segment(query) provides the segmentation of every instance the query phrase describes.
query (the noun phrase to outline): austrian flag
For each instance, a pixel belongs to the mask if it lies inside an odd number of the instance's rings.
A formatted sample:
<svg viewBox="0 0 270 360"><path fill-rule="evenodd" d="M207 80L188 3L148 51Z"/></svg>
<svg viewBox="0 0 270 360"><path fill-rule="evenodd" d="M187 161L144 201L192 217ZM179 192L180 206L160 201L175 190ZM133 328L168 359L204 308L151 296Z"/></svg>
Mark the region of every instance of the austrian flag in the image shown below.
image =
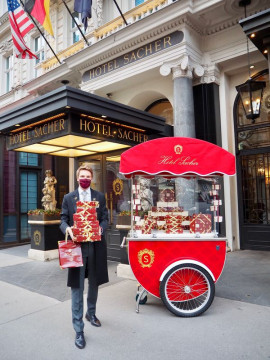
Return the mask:
<svg viewBox="0 0 270 360"><path fill-rule="evenodd" d="M17 0L7 0L8 9L9 15L9 19L11 28L12 40L13 38L15 57L25 59L30 59L37 58L30 50L27 46L23 38L34 26L26 14Z"/></svg>

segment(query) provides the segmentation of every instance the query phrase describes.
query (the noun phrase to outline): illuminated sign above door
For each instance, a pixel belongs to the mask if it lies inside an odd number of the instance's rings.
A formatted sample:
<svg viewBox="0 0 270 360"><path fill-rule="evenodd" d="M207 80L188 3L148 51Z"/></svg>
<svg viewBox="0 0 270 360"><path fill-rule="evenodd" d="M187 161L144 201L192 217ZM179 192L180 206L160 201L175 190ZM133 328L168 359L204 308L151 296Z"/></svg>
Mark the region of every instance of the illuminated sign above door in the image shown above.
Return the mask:
<svg viewBox="0 0 270 360"><path fill-rule="evenodd" d="M70 114L60 113L60 114L14 130L6 137L7 150L12 150L37 153L49 154L59 156L66 156L71 157L82 156L102 152L122 149L144 142L148 140L148 133L143 129L122 124L105 119L84 114L68 113Z"/></svg>

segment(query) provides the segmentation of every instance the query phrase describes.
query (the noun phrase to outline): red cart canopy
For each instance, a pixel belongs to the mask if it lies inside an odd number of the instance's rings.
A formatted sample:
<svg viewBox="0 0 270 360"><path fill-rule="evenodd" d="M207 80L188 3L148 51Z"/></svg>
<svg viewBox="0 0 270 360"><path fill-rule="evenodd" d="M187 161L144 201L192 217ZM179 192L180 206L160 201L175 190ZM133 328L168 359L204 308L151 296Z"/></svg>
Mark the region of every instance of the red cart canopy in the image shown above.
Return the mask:
<svg viewBox="0 0 270 360"><path fill-rule="evenodd" d="M122 153L120 164L120 172L129 178L132 175L144 175L183 176L201 175L199 176L222 175L235 175L235 158L232 154L220 147L211 143L194 138L176 137L165 137L151 140L133 147Z"/></svg>

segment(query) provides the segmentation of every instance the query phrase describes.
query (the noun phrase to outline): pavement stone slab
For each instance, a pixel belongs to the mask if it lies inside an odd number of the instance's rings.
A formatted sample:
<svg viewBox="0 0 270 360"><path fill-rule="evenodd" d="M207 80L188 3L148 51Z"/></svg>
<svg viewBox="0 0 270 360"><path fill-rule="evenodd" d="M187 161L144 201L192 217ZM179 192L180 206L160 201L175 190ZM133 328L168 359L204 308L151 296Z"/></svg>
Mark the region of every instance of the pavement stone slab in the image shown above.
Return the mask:
<svg viewBox="0 0 270 360"><path fill-rule="evenodd" d="M74 333L71 322L70 300L61 302L51 299L52 303L48 304L46 296L44 306L36 311L31 311L23 316L17 313L17 318L0 325L1 333L6 335L0 337L1 360L67 360L87 360L136 360L141 358L147 360L176 360L181 359L204 360L226 360L231 359L262 360L270 358L269 328L270 308L262 306L219 298L215 298L210 308L201 316L193 318L180 318L170 313L160 300L150 295L147 304L140 307L140 314L135 313L135 306L136 282L129 280L123 281L100 289L97 311L97 315L102 323L102 328L96 328L86 322L84 331L87 344L85 349L81 350L77 349L74 344ZM43 295L35 294L41 299ZM20 289L23 293L28 291Z"/></svg>

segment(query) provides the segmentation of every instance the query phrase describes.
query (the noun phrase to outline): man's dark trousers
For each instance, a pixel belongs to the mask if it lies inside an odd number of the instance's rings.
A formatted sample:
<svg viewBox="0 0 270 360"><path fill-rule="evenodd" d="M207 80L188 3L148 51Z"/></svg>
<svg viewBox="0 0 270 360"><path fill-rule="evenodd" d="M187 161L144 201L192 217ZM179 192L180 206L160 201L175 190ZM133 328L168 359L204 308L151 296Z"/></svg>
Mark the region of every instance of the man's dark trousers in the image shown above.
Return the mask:
<svg viewBox="0 0 270 360"><path fill-rule="evenodd" d="M86 266L88 269L88 286L87 309L88 315L95 315L96 309L96 305L98 293L98 288L96 278L94 246L93 242L81 243L82 249L83 262L84 266L80 268L80 287L78 288L71 287L72 311L72 320L74 329L76 333L82 332L84 328L83 315L83 294L84 288L85 274Z"/></svg>

